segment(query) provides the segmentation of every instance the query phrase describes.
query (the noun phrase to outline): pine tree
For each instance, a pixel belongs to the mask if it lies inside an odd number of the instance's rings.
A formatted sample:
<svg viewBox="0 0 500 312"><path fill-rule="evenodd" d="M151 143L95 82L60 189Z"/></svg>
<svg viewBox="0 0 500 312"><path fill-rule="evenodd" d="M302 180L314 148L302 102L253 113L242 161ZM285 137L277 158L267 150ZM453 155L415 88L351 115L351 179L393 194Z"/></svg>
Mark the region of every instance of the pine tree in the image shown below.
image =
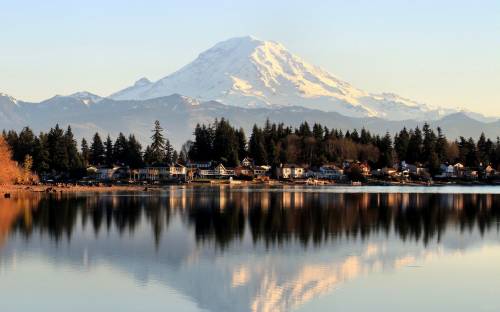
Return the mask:
<svg viewBox="0 0 500 312"><path fill-rule="evenodd" d="M99 134L95 133L90 149L90 163L97 166L106 164L105 163L105 149L102 141Z"/></svg>
<svg viewBox="0 0 500 312"><path fill-rule="evenodd" d="M422 143L423 145L422 133L418 126L414 131L410 131L410 138L408 146L407 155L407 159L410 163L421 162L423 158L422 155Z"/></svg>
<svg viewBox="0 0 500 312"><path fill-rule="evenodd" d="M387 134L382 138L380 140L378 144L378 147L380 151L379 164L380 167L392 167L393 165L393 150L392 141L391 137L389 133L385 133Z"/></svg>
<svg viewBox="0 0 500 312"><path fill-rule="evenodd" d="M422 147L422 154L423 152L422 158L423 162L428 165L432 162L436 162L437 157L436 150L436 136L433 131L427 123L425 123L423 129L424 137Z"/></svg>
<svg viewBox="0 0 500 312"><path fill-rule="evenodd" d="M167 138L165 141L165 163L168 164L172 164L174 161L174 153L175 151L170 142Z"/></svg>
<svg viewBox="0 0 500 312"><path fill-rule="evenodd" d="M447 153L448 146L448 142L440 127L438 127L437 130L438 134L437 135L436 146L435 150L438 158L440 162L443 162L447 157L446 153Z"/></svg>
<svg viewBox="0 0 500 312"><path fill-rule="evenodd" d="M77 143L74 137L72 130L70 126L68 126L66 131L64 135L64 143L66 150L66 154L68 158L68 170L73 177L78 177L82 172L83 166L81 158L77 147Z"/></svg>
<svg viewBox="0 0 500 312"><path fill-rule="evenodd" d="M20 163L22 163L27 155L31 156L34 154L35 140L35 136L32 130L28 127L24 127L20 133L19 133L16 146L14 150L14 159Z"/></svg>
<svg viewBox="0 0 500 312"><path fill-rule="evenodd" d="M49 161L50 168L58 172L68 173L70 168L70 163L68 155L67 142L62 129L56 124L55 128L51 128L48 134L48 147L50 158L49 157L50 163Z"/></svg>
<svg viewBox="0 0 500 312"><path fill-rule="evenodd" d="M126 152L126 164L132 168L139 168L143 166L144 164L142 157L142 146L137 140L134 135L130 135L128 139L128 144Z"/></svg>
<svg viewBox="0 0 500 312"><path fill-rule="evenodd" d="M90 149L87 142L85 138L82 138L81 143L81 150L82 160L83 164L85 167L89 165L90 157Z"/></svg>
<svg viewBox="0 0 500 312"><path fill-rule="evenodd" d="M109 168L113 167L113 166L115 162L113 147L113 144L110 136L109 133L106 139L104 147L105 149L105 157L104 161L107 167Z"/></svg>
<svg viewBox="0 0 500 312"><path fill-rule="evenodd" d="M152 141L150 148L151 155L150 156L150 160L151 164L159 165L165 162L165 139L162 133L163 131L158 120L156 120L154 125L154 129L152 130L153 134L151 137Z"/></svg>
<svg viewBox="0 0 500 312"><path fill-rule="evenodd" d="M128 151L129 145L127 140L124 134L120 132L113 146L113 157L114 163L121 165L125 165L127 162Z"/></svg>
<svg viewBox="0 0 500 312"><path fill-rule="evenodd" d="M267 156L266 152L264 139L263 135L262 130L257 127L257 125L254 125L250 139L249 144L249 151L250 157L252 157L257 165L263 165L267 164Z"/></svg>
<svg viewBox="0 0 500 312"><path fill-rule="evenodd" d="M408 157L408 151L410 140L410 135L407 130L405 126L399 133L399 134L395 136L394 143L394 148L399 161L405 161L409 160Z"/></svg>
<svg viewBox="0 0 500 312"><path fill-rule="evenodd" d="M240 160L243 160L246 156L247 158L247 140L243 128L240 128L239 131L236 132L238 149L238 156Z"/></svg>
<svg viewBox="0 0 500 312"><path fill-rule="evenodd" d="M50 168L50 156L48 148L48 136L44 133L40 133L38 137L35 138L35 143L33 158L33 168L36 173L40 175L43 174L48 173Z"/></svg>

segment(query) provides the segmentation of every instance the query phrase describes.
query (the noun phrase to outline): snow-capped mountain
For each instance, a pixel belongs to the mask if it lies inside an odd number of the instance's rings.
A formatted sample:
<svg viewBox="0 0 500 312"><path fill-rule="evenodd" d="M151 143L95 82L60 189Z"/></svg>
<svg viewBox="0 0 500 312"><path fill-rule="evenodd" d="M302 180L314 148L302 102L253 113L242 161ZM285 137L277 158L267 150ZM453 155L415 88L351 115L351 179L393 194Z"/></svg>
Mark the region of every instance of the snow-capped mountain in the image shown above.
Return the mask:
<svg viewBox="0 0 500 312"><path fill-rule="evenodd" d="M109 96L116 100L132 99L141 100L165 96L175 93L186 95L203 101L215 100L225 104L246 107L291 106L303 106L309 108L338 113L354 117L377 117L395 120L417 119L422 120L434 120L457 110L443 109L412 101L391 93L371 94L357 88L316 66L310 64L290 52L281 43L259 40L252 37L240 37L221 42L198 56L194 61L175 72L153 83L143 77L132 86Z"/></svg>

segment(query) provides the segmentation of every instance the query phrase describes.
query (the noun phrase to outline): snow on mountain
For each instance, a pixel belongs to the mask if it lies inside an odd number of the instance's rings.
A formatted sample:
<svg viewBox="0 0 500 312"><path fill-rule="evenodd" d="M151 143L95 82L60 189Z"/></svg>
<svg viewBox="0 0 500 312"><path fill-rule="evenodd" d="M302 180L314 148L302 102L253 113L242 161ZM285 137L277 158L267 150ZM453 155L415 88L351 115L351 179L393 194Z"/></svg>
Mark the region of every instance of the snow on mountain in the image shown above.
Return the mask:
<svg viewBox="0 0 500 312"><path fill-rule="evenodd" d="M0 125L10 126L15 125L22 120L21 112L21 108L19 103L17 99L13 98L13 97L3 93L0 93Z"/></svg>
<svg viewBox="0 0 500 312"><path fill-rule="evenodd" d="M4 106L11 105L18 106L18 100L13 97L7 94L1 93L0 91L0 105Z"/></svg>
<svg viewBox="0 0 500 312"><path fill-rule="evenodd" d="M99 96L89 92L85 91L80 91L82 92L77 92L70 95L68 97L74 98L82 101L82 103L88 106L89 105L91 105L97 103L103 99L103 98Z"/></svg>
<svg viewBox="0 0 500 312"><path fill-rule="evenodd" d="M109 97L116 100L120 100L141 99L140 94L146 91L153 83L148 79L144 77L136 81L133 86L131 86L112 95L112 96ZM168 95L176 93L172 92Z"/></svg>
<svg viewBox="0 0 500 312"><path fill-rule="evenodd" d="M247 107L286 106L300 106L327 111L332 111L354 117L379 117L394 120L416 119L423 120L434 120L454 111L429 106L388 93L378 94L371 94L357 88L316 66L310 64L288 51L282 44L271 41L264 41L251 37L240 37L221 42L201 54L192 62L175 72L153 83L143 78L131 86L110 96L115 100L132 99L149 99L177 93L189 96L203 101L214 100L230 105Z"/></svg>

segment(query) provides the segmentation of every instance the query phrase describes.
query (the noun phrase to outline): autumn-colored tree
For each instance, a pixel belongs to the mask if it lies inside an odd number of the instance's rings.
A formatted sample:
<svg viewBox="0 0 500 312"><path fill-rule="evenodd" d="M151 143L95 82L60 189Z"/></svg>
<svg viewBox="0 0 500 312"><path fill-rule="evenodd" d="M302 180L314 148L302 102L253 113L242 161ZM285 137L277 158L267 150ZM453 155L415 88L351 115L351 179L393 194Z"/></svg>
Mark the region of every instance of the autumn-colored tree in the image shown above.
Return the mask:
<svg viewBox="0 0 500 312"><path fill-rule="evenodd" d="M16 162L12 161L12 154L10 148L1 134L0 137L0 184L11 184L15 182L18 177L19 179L21 172Z"/></svg>

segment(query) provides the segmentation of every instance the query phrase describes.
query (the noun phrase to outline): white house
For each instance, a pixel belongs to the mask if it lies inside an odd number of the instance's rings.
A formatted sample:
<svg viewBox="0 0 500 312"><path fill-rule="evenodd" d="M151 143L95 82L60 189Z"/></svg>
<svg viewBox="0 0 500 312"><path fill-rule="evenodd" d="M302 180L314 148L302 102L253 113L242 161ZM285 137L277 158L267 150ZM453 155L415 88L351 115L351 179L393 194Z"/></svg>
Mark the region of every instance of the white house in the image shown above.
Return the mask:
<svg viewBox="0 0 500 312"><path fill-rule="evenodd" d="M254 163L252 158L246 157L241 161L241 166L248 167L254 166L253 165Z"/></svg>
<svg viewBox="0 0 500 312"><path fill-rule="evenodd" d="M233 169L227 169L221 164L220 164L213 169L200 169L199 172L199 176L204 177L211 178L209 177L217 178L235 176L235 170Z"/></svg>

